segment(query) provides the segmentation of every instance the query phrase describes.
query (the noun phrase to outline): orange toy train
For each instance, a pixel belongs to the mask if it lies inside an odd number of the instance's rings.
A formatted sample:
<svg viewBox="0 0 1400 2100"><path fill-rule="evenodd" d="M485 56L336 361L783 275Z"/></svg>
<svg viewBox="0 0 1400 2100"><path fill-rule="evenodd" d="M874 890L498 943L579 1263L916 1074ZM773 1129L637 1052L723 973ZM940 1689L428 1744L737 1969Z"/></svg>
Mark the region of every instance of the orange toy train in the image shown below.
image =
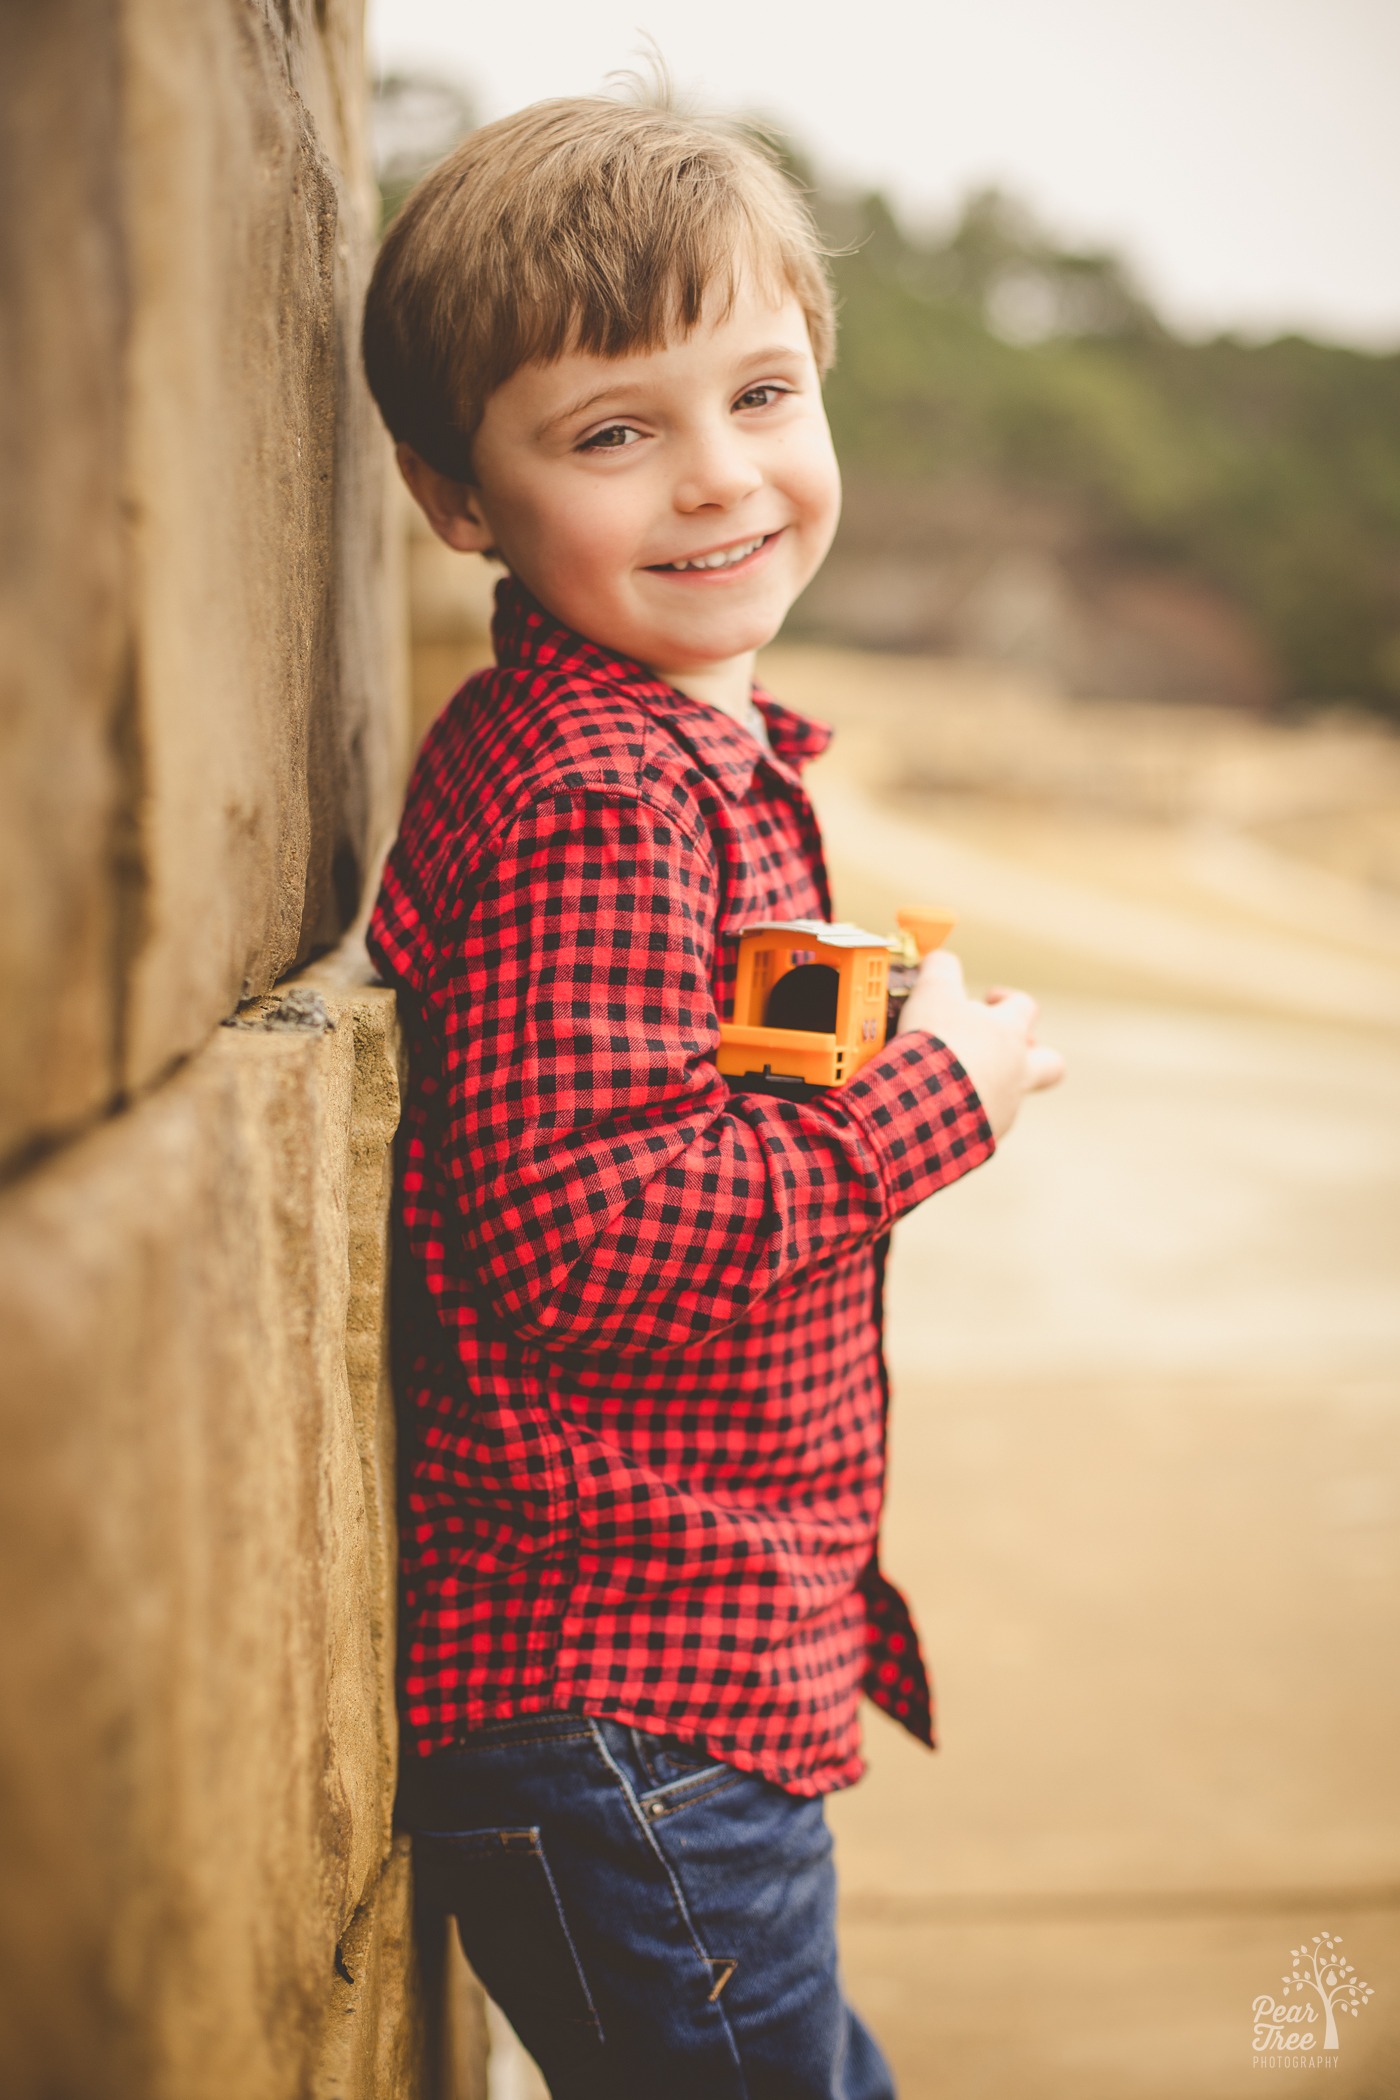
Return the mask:
<svg viewBox="0 0 1400 2100"><path fill-rule="evenodd" d="M848 925L806 920L755 924L741 933L733 1021L721 1025L717 1067L735 1090L764 1092L796 1099L847 1083L885 1044L915 978L918 960L942 945L955 922L953 913L933 909L899 911L900 934L891 939Z"/></svg>

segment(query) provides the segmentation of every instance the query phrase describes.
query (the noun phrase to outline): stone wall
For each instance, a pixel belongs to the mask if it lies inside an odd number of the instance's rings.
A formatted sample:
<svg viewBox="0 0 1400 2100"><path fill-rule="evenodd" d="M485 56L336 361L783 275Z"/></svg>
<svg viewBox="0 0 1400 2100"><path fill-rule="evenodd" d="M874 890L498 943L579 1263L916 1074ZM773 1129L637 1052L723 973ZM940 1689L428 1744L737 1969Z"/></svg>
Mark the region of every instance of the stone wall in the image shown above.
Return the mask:
<svg viewBox="0 0 1400 2100"><path fill-rule="evenodd" d="M0 737L0 959L7 995L0 1078L0 2085L9 2100L466 2100L479 2075L468 2004L438 2065L438 1983L413 1943L409 1861L393 1837L393 1418L385 1365L387 1199L400 1079L394 1010L349 933L401 789L407 742L403 599L384 442L358 374L355 329L373 236L358 0L50 0L0 11L0 370ZM281 1000L290 974L309 992L296 1027Z"/></svg>
<svg viewBox="0 0 1400 2100"><path fill-rule="evenodd" d="M67 1133L193 1051L238 998L263 990L339 933L354 914L370 850L389 817L402 759L401 715L386 690L384 449L356 369L356 319L370 252L372 197L364 162L359 7L350 0L46 0L42 8L3 10L4 180L0 274L5 290L0 455L5 467L3 652L7 761L0 805L0 878L11 907L0 925L14 1024L5 1034L0 1143L10 1156Z"/></svg>

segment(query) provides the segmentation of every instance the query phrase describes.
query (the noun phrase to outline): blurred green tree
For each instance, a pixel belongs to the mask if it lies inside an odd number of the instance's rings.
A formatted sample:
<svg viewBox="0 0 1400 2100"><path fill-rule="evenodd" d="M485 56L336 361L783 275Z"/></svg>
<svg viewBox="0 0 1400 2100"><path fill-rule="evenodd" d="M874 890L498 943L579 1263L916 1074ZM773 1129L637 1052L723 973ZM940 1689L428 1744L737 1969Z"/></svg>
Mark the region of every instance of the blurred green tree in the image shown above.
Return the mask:
<svg viewBox="0 0 1400 2100"><path fill-rule="evenodd" d="M381 230L389 223L418 179L473 129L478 118L470 91L462 84L427 71L395 70L378 76L373 85L371 108L371 141L381 200Z"/></svg>
<svg viewBox="0 0 1400 2100"><path fill-rule="evenodd" d="M1106 558L1162 563L1217 587L1251 617L1270 646L1295 701L1361 701L1400 714L1400 358L1288 337L1271 342L1184 341L1167 329L1117 258L1061 248L1013 201L992 190L972 197L950 231L921 237L903 229L883 197L813 199L831 244L842 320L840 360L828 386L832 426L849 472L894 483L955 486L976 478L1015 498L1054 502L1072 513Z"/></svg>

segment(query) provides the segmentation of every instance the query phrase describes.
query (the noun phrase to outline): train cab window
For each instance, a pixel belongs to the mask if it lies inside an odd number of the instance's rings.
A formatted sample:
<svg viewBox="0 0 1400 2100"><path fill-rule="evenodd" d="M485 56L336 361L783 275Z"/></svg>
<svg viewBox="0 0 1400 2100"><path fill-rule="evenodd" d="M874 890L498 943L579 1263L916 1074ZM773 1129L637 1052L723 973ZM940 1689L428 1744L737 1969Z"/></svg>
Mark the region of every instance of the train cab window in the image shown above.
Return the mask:
<svg viewBox="0 0 1400 2100"><path fill-rule="evenodd" d="M812 963L793 968L779 978L767 1000L764 1011L764 1026L827 1033L835 1032L839 986L839 972L831 965Z"/></svg>

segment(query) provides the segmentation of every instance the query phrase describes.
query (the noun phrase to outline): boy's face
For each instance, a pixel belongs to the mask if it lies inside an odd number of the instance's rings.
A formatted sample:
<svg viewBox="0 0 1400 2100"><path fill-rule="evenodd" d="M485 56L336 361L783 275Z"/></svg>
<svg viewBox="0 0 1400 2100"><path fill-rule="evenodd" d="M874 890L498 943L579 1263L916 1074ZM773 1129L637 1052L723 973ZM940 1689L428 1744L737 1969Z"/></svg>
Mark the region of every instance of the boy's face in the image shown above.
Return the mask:
<svg viewBox="0 0 1400 2100"><path fill-rule="evenodd" d="M426 482L451 490L413 458L404 469L437 530L456 547L497 550L512 571L559 620L603 646L666 675L719 671L769 641L828 551L839 513L840 484L803 312L795 296L768 293L744 274L731 311L658 348L611 359L580 352L518 369L489 399L473 450L477 485L430 502Z"/></svg>

